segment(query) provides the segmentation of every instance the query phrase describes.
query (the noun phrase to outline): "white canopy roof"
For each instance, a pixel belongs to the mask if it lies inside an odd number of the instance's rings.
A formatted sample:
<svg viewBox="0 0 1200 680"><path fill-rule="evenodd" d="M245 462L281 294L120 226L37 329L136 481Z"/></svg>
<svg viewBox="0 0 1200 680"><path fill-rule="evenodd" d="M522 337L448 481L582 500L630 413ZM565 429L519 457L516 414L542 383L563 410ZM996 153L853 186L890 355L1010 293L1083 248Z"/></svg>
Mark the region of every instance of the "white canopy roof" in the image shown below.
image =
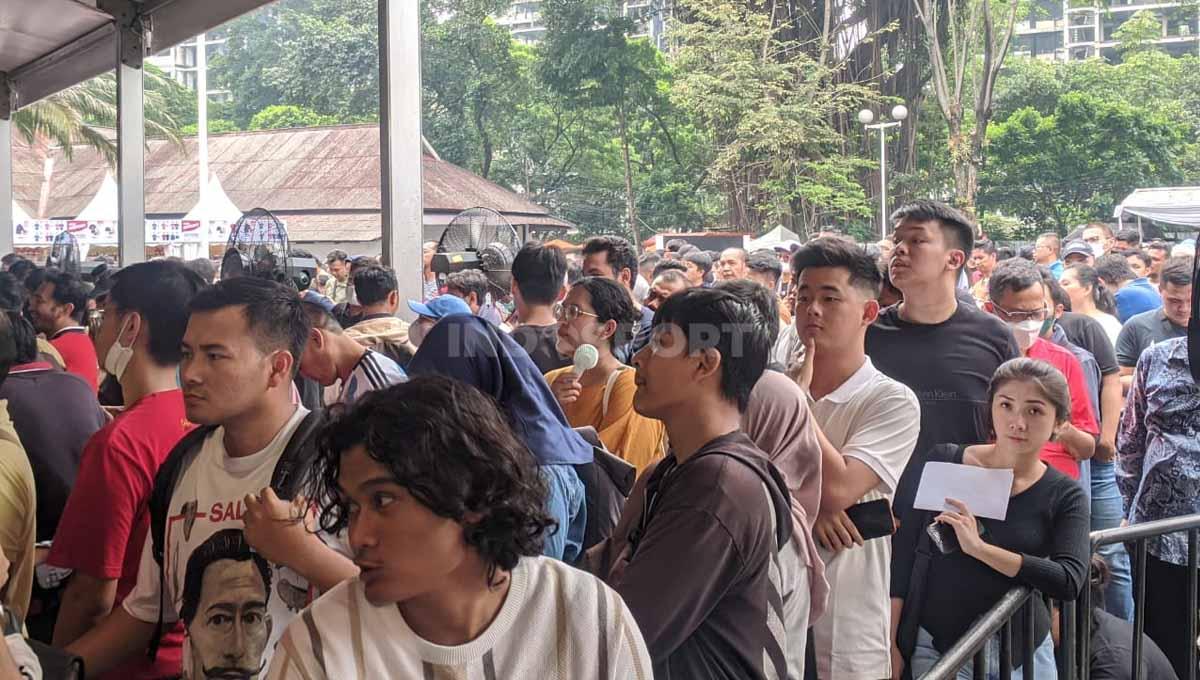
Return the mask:
<svg viewBox="0 0 1200 680"><path fill-rule="evenodd" d="M232 201L224 191L217 175L212 173L203 200L198 202L182 220L237 222L244 213Z"/></svg>
<svg viewBox="0 0 1200 680"><path fill-rule="evenodd" d="M1163 223L1200 227L1200 187L1175 187L1173 188L1151 188L1134 190L1115 210L1113 216L1120 220L1126 215L1133 215Z"/></svg>
<svg viewBox="0 0 1200 680"><path fill-rule="evenodd" d="M783 225L779 225L762 236L749 241L746 245L746 250L750 251L761 249L770 248L788 241L799 241L798 235L782 226Z"/></svg>
<svg viewBox="0 0 1200 680"><path fill-rule="evenodd" d="M14 200L12 203L12 221L14 225L16 224L29 223L32 219L28 213Z"/></svg>
<svg viewBox="0 0 1200 680"><path fill-rule="evenodd" d="M100 221L117 221L119 212L118 187L111 173L107 173L97 193L84 209L76 216L75 220L83 220L91 222Z"/></svg>

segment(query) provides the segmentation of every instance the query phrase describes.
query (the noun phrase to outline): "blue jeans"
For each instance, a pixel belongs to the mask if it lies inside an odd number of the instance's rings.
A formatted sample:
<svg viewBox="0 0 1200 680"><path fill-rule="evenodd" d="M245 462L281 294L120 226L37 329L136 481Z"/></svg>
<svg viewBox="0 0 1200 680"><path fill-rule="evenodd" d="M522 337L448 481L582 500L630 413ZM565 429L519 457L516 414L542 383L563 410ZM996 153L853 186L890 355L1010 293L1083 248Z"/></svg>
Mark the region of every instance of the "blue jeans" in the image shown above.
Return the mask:
<svg viewBox="0 0 1200 680"><path fill-rule="evenodd" d="M911 660L912 677L917 680L930 671L942 656L933 645L932 636L922 627L918 632L915 648ZM1029 680L1057 680L1057 670L1052 637L1048 635L1034 652L1034 676ZM993 637L987 643L988 671L988 680L998 680L1000 676L999 665L999 637ZM973 680L973 662L968 662L957 674L958 680ZM1011 680L1025 680L1023 669L1013 668Z"/></svg>
<svg viewBox="0 0 1200 680"><path fill-rule="evenodd" d="M544 540L543 555L572 564L580 557L586 526L585 488L572 466L563 464L539 465L539 470L548 486L547 511L558 526L548 529Z"/></svg>
<svg viewBox="0 0 1200 680"><path fill-rule="evenodd" d="M1093 460L1091 464L1091 530L1108 529L1118 527L1123 519L1123 501L1117 486L1114 462L1103 463ZM1118 543L1100 547L1097 551L1111 569L1111 579L1105 590L1104 608L1108 613L1128 621L1133 621L1133 603L1130 559L1123 544Z"/></svg>

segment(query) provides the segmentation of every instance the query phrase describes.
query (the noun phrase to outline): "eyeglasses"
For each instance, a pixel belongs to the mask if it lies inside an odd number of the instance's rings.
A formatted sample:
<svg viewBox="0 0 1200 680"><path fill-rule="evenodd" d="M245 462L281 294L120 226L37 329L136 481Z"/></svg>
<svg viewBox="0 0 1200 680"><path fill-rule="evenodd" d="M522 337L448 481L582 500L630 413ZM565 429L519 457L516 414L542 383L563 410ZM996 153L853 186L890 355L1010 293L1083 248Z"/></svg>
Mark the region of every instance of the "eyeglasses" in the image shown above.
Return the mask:
<svg viewBox="0 0 1200 680"><path fill-rule="evenodd" d="M587 316L595 318L600 318L597 314L585 311L576 304L564 305L560 304L555 307L555 318L559 321L573 321L581 316Z"/></svg>
<svg viewBox="0 0 1200 680"><path fill-rule="evenodd" d="M1007 310L992 302L994 308L1004 320L1018 323L1031 320L1038 321L1044 321L1048 313L1047 309L1044 305L1041 309L1032 311L1024 310Z"/></svg>

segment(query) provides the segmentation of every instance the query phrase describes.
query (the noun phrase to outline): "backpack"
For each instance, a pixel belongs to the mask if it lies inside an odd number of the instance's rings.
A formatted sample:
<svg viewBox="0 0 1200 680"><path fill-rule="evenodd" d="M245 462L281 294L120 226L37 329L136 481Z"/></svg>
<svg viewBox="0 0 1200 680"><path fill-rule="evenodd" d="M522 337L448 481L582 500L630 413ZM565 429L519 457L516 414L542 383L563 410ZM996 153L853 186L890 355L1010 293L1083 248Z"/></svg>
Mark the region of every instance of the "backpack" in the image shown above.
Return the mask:
<svg viewBox="0 0 1200 680"><path fill-rule="evenodd" d="M152 555L159 567L160 587L159 615L148 652L149 659L153 660L156 656L163 632L163 610L165 606L165 533L172 495L178 482L193 454L197 452L207 437L215 431L217 426L200 426L187 433L174 447L158 470L148 504L150 521L149 534L151 539ZM306 414L290 438L273 470L270 486L282 500L291 500L308 480L316 454L315 434L323 423L322 412L313 410Z"/></svg>
<svg viewBox="0 0 1200 680"><path fill-rule="evenodd" d="M612 535L622 511L636 480L636 470L632 465L609 452L599 438L594 428L589 426L574 429L593 446L593 463L573 466L583 485L585 492L586 526L581 554L593 546Z"/></svg>

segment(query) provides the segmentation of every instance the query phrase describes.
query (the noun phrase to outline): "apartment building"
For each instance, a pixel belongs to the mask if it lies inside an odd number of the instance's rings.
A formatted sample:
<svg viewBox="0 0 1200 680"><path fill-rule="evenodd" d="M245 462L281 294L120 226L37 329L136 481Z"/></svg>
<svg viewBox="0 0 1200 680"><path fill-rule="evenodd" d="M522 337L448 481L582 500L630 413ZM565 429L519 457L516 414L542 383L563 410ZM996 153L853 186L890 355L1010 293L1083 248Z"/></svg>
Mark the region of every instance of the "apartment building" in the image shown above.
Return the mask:
<svg viewBox="0 0 1200 680"><path fill-rule="evenodd" d="M1175 55L1200 54L1200 14L1194 1L1112 0L1104 4L1090 0L1039 0L1027 18L1017 23L1012 53L1043 59L1061 61L1086 59L1098 56L1113 60L1117 55L1116 30L1138 11L1149 10L1155 13L1162 27L1161 35L1155 42L1162 50Z"/></svg>

